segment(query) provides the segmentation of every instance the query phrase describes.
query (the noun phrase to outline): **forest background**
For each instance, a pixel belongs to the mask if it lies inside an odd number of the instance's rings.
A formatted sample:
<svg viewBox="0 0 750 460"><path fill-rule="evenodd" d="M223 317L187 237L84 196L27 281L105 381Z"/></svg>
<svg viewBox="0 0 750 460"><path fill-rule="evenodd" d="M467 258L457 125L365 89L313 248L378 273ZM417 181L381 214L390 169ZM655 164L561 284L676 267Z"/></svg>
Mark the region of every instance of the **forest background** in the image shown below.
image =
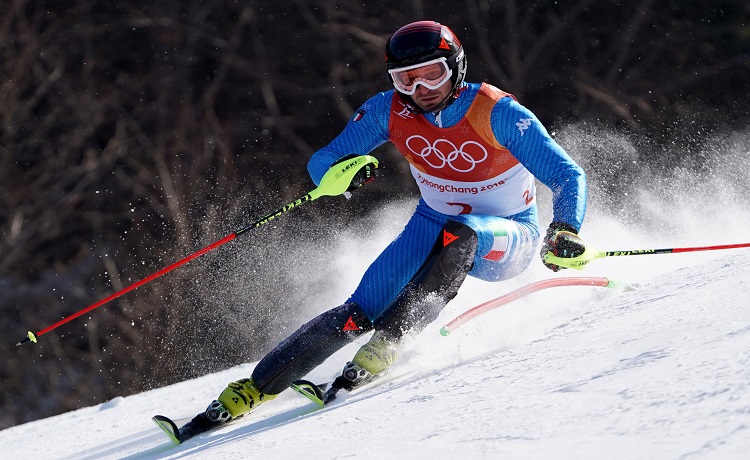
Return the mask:
<svg viewBox="0 0 750 460"><path fill-rule="evenodd" d="M326 257L325 235L355 223L380 203L416 195L414 183L391 145L376 150L386 176L350 201L322 200L255 232L249 240L224 248L40 338L40 343L13 347L30 330L39 330L193 252L309 191L313 187L305 168L310 154L330 141L367 97L390 88L382 60L385 41L400 25L431 18L452 27L468 55L468 81L486 81L516 95L554 134L570 125L600 126L628 137L637 150L640 167L669 168L692 155L698 165L705 150L690 147L719 132L747 130L750 113L750 6L747 1L526 1L456 0L451 2L299 0L286 1L168 0L101 2L88 0L56 1L0 0L0 338L0 428L158 387L256 359L307 318L299 313L300 303L326 300L327 274L306 271L306 259ZM628 164L602 165L591 172L608 176L598 184L615 189L628 180ZM592 158L609 145L592 142L573 156ZM320 241L320 252L294 252L299 242ZM678 143L678 150L658 147Z"/></svg>

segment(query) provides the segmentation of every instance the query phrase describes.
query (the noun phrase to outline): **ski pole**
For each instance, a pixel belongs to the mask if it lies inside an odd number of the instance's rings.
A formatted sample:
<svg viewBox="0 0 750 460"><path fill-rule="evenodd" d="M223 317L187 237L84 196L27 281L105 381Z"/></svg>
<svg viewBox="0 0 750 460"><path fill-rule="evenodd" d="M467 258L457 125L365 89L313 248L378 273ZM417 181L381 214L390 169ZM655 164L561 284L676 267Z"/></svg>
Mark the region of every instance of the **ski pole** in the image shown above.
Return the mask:
<svg viewBox="0 0 750 460"><path fill-rule="evenodd" d="M359 170L367 165L372 164L377 168L379 162L373 157L366 154L332 166L321 179L319 186L300 198L287 204L273 213L269 214L202 249L103 299L35 333L29 331L26 337L15 345L19 346L30 341L36 343L38 337L102 305L155 279L196 258L233 240L238 236L250 230L261 226L295 208L305 203L313 201L322 196L337 196L345 193Z"/></svg>
<svg viewBox="0 0 750 460"><path fill-rule="evenodd" d="M582 270L587 264L596 259L607 257L660 254L666 254L716 250L746 248L750 247L750 243L739 243L737 244L730 244L710 246L674 248L652 249L627 250L619 251L599 251L587 245L586 249L582 255L574 258L566 258L558 257L549 252L544 257L545 262L560 266L561 267Z"/></svg>

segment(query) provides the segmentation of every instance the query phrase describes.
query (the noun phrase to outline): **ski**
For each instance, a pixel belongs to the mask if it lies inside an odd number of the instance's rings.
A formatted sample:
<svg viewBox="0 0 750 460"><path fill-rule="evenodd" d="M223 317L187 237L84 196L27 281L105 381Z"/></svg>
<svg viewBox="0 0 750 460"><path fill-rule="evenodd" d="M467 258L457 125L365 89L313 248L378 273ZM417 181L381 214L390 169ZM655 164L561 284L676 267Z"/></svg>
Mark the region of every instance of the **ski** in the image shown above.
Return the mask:
<svg viewBox="0 0 750 460"><path fill-rule="evenodd" d="M197 415L180 428L171 418L161 415L152 416L152 421L164 432L175 445L179 445L192 438L220 427L227 426L244 417L244 414L228 421L212 421L204 412ZM337 385L335 381L320 384L316 384L308 380L300 379L292 382L289 387L315 404L312 406L306 406L292 409L286 412L288 418L283 418L286 421L309 414L327 406L335 400L338 392L344 388ZM386 378L379 377L376 381L376 385L386 384L396 378L412 374L412 372L397 374L391 374ZM263 424L262 416L257 422ZM358 386L352 390L358 390L360 386ZM368 379L367 384L372 383Z"/></svg>
<svg viewBox="0 0 750 460"><path fill-rule="evenodd" d="M316 384L308 380L302 379L296 380L291 383L290 388L314 403L320 408L325 407L334 402L337 398L338 393L342 390L346 393L357 392L361 390L376 388L380 386L388 384L398 379L412 375L417 372L413 369L397 372L388 371L373 377L372 376L353 387L348 385L346 379L339 377L330 382L320 384Z"/></svg>
<svg viewBox="0 0 750 460"><path fill-rule="evenodd" d="M335 399L335 395L332 399L330 396L335 394L334 388L330 386L330 383L320 384L315 384L307 380L301 379L292 382L290 388L308 399L320 407L323 407Z"/></svg>
<svg viewBox="0 0 750 460"><path fill-rule="evenodd" d="M156 415L151 418L177 446L180 444L179 433L179 429L173 420L161 415Z"/></svg>
<svg viewBox="0 0 750 460"><path fill-rule="evenodd" d="M245 416L241 415L227 422L221 421L214 421L208 418L205 413L200 413L182 427L178 427L176 423L168 417L161 415L156 415L152 417L152 421L164 432L175 445L179 445L196 436L233 423ZM317 385L305 380L297 380L289 386L297 392L304 395L309 399L317 403L319 407L323 407L324 391L329 385L327 384ZM301 412L295 412L293 416L306 415L304 414L311 412L308 407Z"/></svg>
<svg viewBox="0 0 750 460"><path fill-rule="evenodd" d="M162 415L156 415L152 417L152 421L157 424L176 446L187 440L204 433L242 418L242 416L237 417L229 422L213 421L209 419L204 413L200 413L189 422L178 429L176 422L167 417Z"/></svg>

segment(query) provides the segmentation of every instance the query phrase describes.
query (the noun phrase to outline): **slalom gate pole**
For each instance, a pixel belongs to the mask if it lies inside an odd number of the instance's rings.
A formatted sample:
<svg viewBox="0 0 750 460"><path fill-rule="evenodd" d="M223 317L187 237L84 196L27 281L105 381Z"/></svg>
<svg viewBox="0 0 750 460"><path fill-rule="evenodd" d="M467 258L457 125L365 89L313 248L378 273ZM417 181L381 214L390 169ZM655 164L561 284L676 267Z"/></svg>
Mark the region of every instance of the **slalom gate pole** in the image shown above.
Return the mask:
<svg viewBox="0 0 750 460"><path fill-rule="evenodd" d="M746 248L750 247L750 243L739 243L737 244L730 244L710 246L656 249L647 249L616 251L597 251L589 245L583 255L573 258L566 258L558 257L549 252L544 257L545 262L560 266L561 267L581 270L590 262L596 259L607 257L642 255L681 253L705 251Z"/></svg>
<svg viewBox="0 0 750 460"><path fill-rule="evenodd" d="M535 292L554 287L569 286L594 286L611 288L616 287L630 288L630 284L614 281L604 277L570 277L566 278L556 278L534 282L504 295L481 304L465 312L449 322L440 331L441 335L446 336L456 329L470 320L482 314L512 302Z"/></svg>
<svg viewBox="0 0 750 460"><path fill-rule="evenodd" d="M333 165L321 180L320 185L302 197L269 214L202 249L103 299L35 333L29 331L26 337L15 345L19 346L30 341L36 343L38 337L127 293L187 263L194 259L231 241L250 230L261 226L303 204L313 201L322 196L337 196L345 193L351 184L354 177L359 170L368 164L372 164L377 168L378 162L374 157L366 155L356 157L344 162Z"/></svg>

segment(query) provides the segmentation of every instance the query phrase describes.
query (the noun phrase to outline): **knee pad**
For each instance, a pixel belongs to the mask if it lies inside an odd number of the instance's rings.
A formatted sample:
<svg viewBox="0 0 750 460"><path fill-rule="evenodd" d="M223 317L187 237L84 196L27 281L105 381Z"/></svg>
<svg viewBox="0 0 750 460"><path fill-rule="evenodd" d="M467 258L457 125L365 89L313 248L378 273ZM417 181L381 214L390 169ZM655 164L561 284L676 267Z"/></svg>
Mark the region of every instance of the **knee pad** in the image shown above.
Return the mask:
<svg viewBox="0 0 750 460"><path fill-rule="evenodd" d="M476 252L478 237L472 228L460 222L449 220L440 232L433 248L420 268L399 294L374 323L375 329L381 331L391 340L400 340L401 336L407 333L417 333L434 320L449 301L455 297L467 274L471 270Z"/></svg>

